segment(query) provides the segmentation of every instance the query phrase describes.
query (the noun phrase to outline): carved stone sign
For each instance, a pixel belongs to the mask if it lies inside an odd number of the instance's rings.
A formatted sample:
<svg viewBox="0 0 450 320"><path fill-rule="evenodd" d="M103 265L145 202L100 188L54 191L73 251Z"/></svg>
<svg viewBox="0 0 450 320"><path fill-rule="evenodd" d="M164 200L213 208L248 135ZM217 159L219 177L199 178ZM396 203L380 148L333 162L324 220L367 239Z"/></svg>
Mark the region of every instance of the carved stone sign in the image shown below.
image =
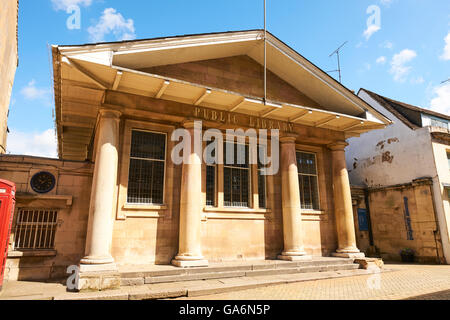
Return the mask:
<svg viewBox="0 0 450 320"><path fill-rule="evenodd" d="M195 107L193 116L201 120L217 122L224 124L228 124L238 126L248 127L256 129L265 129L269 130L273 129L277 129L284 132L294 132L294 124L282 121L265 119L260 117L250 116L242 114L199 107Z"/></svg>

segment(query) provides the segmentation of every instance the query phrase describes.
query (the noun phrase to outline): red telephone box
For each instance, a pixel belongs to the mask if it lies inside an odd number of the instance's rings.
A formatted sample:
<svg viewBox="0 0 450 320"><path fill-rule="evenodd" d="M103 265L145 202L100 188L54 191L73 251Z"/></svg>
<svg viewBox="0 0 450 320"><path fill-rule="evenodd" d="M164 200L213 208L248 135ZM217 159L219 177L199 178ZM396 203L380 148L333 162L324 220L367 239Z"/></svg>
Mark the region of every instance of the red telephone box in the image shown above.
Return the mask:
<svg viewBox="0 0 450 320"><path fill-rule="evenodd" d="M9 240L13 218L14 211L15 205L15 198L16 188L14 183L4 180L0 180L0 291L2 288L4 275L8 250Z"/></svg>

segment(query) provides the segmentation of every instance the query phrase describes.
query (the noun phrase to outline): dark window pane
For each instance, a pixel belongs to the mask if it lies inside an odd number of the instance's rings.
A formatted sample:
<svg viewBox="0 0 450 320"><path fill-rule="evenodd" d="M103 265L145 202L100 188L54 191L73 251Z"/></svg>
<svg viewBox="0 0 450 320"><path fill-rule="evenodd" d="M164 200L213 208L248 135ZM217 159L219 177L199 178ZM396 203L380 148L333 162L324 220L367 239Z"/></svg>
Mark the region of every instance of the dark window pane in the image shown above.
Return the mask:
<svg viewBox="0 0 450 320"><path fill-rule="evenodd" d="M165 152L166 136L163 134L152 133L150 132L136 131L132 131L131 153L131 157L138 158L143 158L157 160L165 160Z"/></svg>
<svg viewBox="0 0 450 320"><path fill-rule="evenodd" d="M316 167L316 159L314 154L297 152L297 158L298 172L302 174L313 174L313 175L317 174Z"/></svg>
<svg viewBox="0 0 450 320"><path fill-rule="evenodd" d="M165 153L166 136L162 134L138 131L132 131L131 153L129 170L128 193L127 202L138 204L163 204L164 189Z"/></svg>
<svg viewBox="0 0 450 320"><path fill-rule="evenodd" d="M206 205L209 206L215 206L215 199L216 173L216 166L207 166L206 169Z"/></svg>
<svg viewBox="0 0 450 320"><path fill-rule="evenodd" d="M259 208L266 208L266 176L262 175L262 174L261 170L258 170L258 183L259 203Z"/></svg>
<svg viewBox="0 0 450 320"><path fill-rule="evenodd" d="M249 207L249 176L250 172L249 157L249 146L240 144L224 143L224 205L230 207ZM233 156L229 153L233 149ZM227 151L227 146L231 150ZM230 156L228 160L227 154Z"/></svg>
<svg viewBox="0 0 450 320"><path fill-rule="evenodd" d="M230 168L224 167L224 205L230 207L249 207L249 169L242 169Z"/></svg>
<svg viewBox="0 0 450 320"><path fill-rule="evenodd" d="M320 210L319 202L318 181L316 165L316 158L315 154L307 153L297 152L297 161L299 176L299 185L300 191L301 205L302 209L309 210Z"/></svg>
<svg viewBox="0 0 450 320"><path fill-rule="evenodd" d="M224 159L224 165L228 166L244 168L249 168L249 146L247 145L229 143L225 142L223 147Z"/></svg>

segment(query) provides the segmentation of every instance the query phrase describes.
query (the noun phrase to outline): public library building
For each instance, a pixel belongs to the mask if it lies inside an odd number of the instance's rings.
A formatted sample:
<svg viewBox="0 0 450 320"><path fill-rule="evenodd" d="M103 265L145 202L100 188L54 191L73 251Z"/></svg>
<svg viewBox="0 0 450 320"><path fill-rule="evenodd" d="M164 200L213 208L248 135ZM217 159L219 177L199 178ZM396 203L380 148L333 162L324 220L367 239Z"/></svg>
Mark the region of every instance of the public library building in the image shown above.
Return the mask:
<svg viewBox="0 0 450 320"><path fill-rule="evenodd" d="M9 266L9 279L52 278L64 275L68 265L79 265L81 272L113 272L120 265L172 264L179 267L200 267L212 262L243 261L273 259L299 260L317 256L363 257L357 247L352 202L345 158L346 139L373 130L384 128L390 121L328 75L271 34L267 34L267 99L264 99L264 31L255 30L73 46L53 46L53 63L56 121L59 159L39 159L21 156L2 156L0 163L0 176L17 184L17 208L11 239ZM195 124L200 122L203 130L214 129L225 136L227 129L268 129L267 145L270 150L273 129L279 130L279 170L273 175L264 175L261 163L250 163L246 146L244 161L237 164L221 161L217 164L208 164L194 147L184 157L191 161L175 164L171 153L178 143L172 139L174 131L181 128L195 137ZM217 150L217 159L225 159L227 147L225 141ZM230 148L239 149L239 142L234 142Z"/></svg>

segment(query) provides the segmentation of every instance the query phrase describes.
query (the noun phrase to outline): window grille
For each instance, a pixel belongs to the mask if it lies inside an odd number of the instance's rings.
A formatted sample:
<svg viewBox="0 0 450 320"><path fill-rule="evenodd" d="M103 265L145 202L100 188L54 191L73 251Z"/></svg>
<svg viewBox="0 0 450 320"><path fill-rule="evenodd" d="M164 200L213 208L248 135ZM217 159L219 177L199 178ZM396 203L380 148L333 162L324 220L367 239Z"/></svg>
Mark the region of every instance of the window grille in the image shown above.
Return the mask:
<svg viewBox="0 0 450 320"><path fill-rule="evenodd" d="M263 160L262 155L266 156L267 154L266 147L262 145L258 146L258 188L259 208L266 208L266 175L263 174L265 169L266 169L266 165L263 164L263 162L266 162L266 159Z"/></svg>
<svg viewBox="0 0 450 320"><path fill-rule="evenodd" d="M297 162L299 177L299 181L301 204L302 209L309 210L320 210L319 202L318 179L316 161L316 155L311 153L297 152Z"/></svg>
<svg viewBox="0 0 450 320"><path fill-rule="evenodd" d="M249 196L250 190L249 186L250 182L249 149L247 145L228 143L224 143L224 205L227 207L250 207ZM227 155L227 145L234 151L233 155L229 154Z"/></svg>
<svg viewBox="0 0 450 320"><path fill-rule="evenodd" d="M162 205L164 200L164 181L165 171L166 149L166 134L157 133L133 130L132 134L129 173L127 202L133 204L155 204Z"/></svg>
<svg viewBox="0 0 450 320"><path fill-rule="evenodd" d="M216 207L216 180L217 164L216 157L217 145L214 140L207 143L207 148L215 147L212 151L207 153L206 166L206 206Z"/></svg>
<svg viewBox="0 0 450 320"><path fill-rule="evenodd" d="M58 213L56 210L38 209L22 209L18 211L16 223L14 248L23 250L54 249L55 236L57 225L57 219Z"/></svg>

